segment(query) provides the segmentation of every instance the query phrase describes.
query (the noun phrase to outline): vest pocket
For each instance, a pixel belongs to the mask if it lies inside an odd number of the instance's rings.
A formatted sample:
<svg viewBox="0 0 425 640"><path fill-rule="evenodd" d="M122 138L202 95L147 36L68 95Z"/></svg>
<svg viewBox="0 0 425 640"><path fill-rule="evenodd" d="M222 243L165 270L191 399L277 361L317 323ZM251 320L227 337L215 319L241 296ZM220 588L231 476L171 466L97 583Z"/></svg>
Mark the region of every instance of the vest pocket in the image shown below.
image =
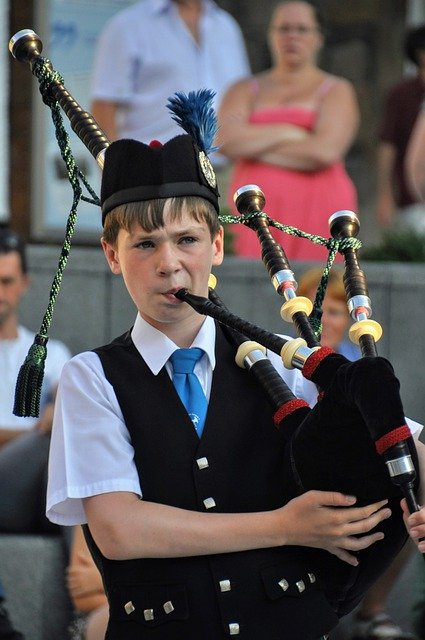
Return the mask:
<svg viewBox="0 0 425 640"><path fill-rule="evenodd" d="M147 627L153 627L177 620L184 620L188 618L189 613L186 589L184 585L174 584L116 584L109 590L110 606L110 615L111 621L129 621L141 623Z"/></svg>
<svg viewBox="0 0 425 640"><path fill-rule="evenodd" d="M284 562L264 567L261 571L261 576L267 597L271 600L276 600L285 597L300 598L314 591L320 590L317 577L313 570L305 569L305 564L301 562L295 562L288 557Z"/></svg>

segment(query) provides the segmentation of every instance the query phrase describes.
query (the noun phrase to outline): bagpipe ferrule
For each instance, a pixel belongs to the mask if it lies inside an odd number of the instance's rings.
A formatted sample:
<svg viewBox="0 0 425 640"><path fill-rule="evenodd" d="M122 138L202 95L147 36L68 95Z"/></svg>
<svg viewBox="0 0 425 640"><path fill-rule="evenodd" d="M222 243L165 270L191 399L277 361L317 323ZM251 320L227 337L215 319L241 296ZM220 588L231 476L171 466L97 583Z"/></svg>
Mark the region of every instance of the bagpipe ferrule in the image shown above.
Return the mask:
<svg viewBox="0 0 425 640"><path fill-rule="evenodd" d="M273 274L271 278L271 282L273 286L279 295L281 295L287 299L296 296L295 292L298 285L295 279L292 271L286 269L284 270L280 270Z"/></svg>
<svg viewBox="0 0 425 640"><path fill-rule="evenodd" d="M280 354L285 368L290 369L296 368L302 370L309 357L316 351L321 349L321 347L315 347L311 348L307 346L306 341L301 338L295 338L285 343L281 350Z"/></svg>
<svg viewBox="0 0 425 640"><path fill-rule="evenodd" d="M245 368L249 370L252 366L261 360L265 360L268 358L267 357L264 352L258 349L256 349L251 351L245 356L244 360L244 364Z"/></svg>
<svg viewBox="0 0 425 640"><path fill-rule="evenodd" d="M287 300L282 306L280 310L280 314L283 320L287 322L294 322L293 318L295 314L300 312L308 316L310 315L313 309L313 304L310 299L302 296L296 296Z"/></svg>
<svg viewBox="0 0 425 640"><path fill-rule="evenodd" d="M352 325L349 329L349 337L351 341L355 344L359 344L362 336L371 336L376 343L382 336L382 329L381 325L377 322L370 319L362 319Z"/></svg>
<svg viewBox="0 0 425 640"><path fill-rule="evenodd" d="M249 341L247 340L240 345L237 351L235 358L236 363L239 367L244 368L248 370L256 363L261 360L267 359L265 347L254 341Z"/></svg>
<svg viewBox="0 0 425 640"><path fill-rule="evenodd" d="M15 34L10 38L8 47L10 52L14 58L21 62L31 61L33 57L39 56L42 50L42 42L32 29L22 29Z"/></svg>
<svg viewBox="0 0 425 640"><path fill-rule="evenodd" d="M409 512L412 513L419 510L419 506L416 499L415 492L415 482L417 482L417 474L414 461L407 440L400 440L393 446L388 449L382 454L390 477L393 483L401 489L407 504ZM400 433L404 427L395 430Z"/></svg>
<svg viewBox="0 0 425 640"><path fill-rule="evenodd" d="M362 319L364 318L359 318L359 314L364 315L368 318L372 315L371 301L369 297L364 295L355 295L347 301L348 310L353 319L356 320Z"/></svg>
<svg viewBox="0 0 425 640"><path fill-rule="evenodd" d="M106 147L102 149L101 149L99 153L97 154L95 159L97 164L101 170L103 170L105 159Z"/></svg>
<svg viewBox="0 0 425 640"><path fill-rule="evenodd" d="M410 454L398 458L390 459L384 461L387 467L391 478L397 477L402 475L415 473L415 468Z"/></svg>
<svg viewBox="0 0 425 640"><path fill-rule="evenodd" d="M257 213L262 211L265 203L264 194L258 186L253 184L249 184L243 186L236 190L233 196L233 200L238 210L244 214Z"/></svg>

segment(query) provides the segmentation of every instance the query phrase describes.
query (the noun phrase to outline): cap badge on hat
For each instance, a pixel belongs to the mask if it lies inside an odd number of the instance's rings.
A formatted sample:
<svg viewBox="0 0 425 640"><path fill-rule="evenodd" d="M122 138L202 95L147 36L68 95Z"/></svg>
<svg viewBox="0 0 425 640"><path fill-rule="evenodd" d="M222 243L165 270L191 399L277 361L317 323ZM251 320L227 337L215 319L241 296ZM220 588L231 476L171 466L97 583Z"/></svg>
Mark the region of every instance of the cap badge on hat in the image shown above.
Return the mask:
<svg viewBox="0 0 425 640"><path fill-rule="evenodd" d="M204 151L199 151L199 163L204 176L208 183L212 188L216 188L217 182L213 167L208 157Z"/></svg>

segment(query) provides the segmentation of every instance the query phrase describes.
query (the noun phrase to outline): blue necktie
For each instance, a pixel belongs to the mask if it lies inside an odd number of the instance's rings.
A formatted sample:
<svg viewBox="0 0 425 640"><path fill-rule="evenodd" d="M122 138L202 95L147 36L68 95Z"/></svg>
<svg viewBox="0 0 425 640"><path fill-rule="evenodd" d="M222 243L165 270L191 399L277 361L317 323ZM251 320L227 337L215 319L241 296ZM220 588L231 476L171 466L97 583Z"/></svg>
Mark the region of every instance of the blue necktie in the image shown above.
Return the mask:
<svg viewBox="0 0 425 640"><path fill-rule="evenodd" d="M204 350L197 348L192 348L188 349L178 349L169 357L173 367L173 382L178 394L184 405L193 423L198 436L201 437L204 426L208 405L206 398L198 378L194 372L194 368L197 361L204 355Z"/></svg>

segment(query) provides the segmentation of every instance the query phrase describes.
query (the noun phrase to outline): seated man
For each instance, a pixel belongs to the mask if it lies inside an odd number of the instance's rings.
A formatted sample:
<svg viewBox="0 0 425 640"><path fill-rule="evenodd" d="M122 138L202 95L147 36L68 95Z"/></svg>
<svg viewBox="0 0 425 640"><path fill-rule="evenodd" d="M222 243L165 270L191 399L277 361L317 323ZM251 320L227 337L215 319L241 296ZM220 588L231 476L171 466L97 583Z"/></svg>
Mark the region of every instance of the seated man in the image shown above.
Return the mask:
<svg viewBox="0 0 425 640"><path fill-rule="evenodd" d="M30 283L27 265L26 247L22 238L6 227L0 227L0 369L2 373L2 382L0 386L0 532L17 533L36 533L57 531L45 517L44 510L48 452L56 389L63 364L69 359L71 354L65 345L55 340L49 340L45 372L40 404L40 418L18 417L13 414L15 387L18 374L34 338L34 334L19 323L19 304Z"/></svg>

